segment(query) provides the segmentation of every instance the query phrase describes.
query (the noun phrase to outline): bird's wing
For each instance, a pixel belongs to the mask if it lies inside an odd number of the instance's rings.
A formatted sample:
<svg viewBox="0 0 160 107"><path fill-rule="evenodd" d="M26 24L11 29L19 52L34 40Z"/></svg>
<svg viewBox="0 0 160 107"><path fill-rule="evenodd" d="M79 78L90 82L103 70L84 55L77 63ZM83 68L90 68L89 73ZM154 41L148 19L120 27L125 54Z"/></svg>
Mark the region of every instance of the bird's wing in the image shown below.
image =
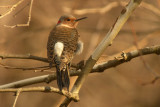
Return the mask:
<svg viewBox="0 0 160 107"><path fill-rule="evenodd" d="M77 48L78 38L79 36L77 30L74 28L59 27L55 27L51 32L48 39L47 47L47 51L48 59L51 65L54 62L55 56L57 57L56 51L55 48L55 44L58 42L63 43L63 50L60 56L58 56L60 58L57 58L61 63L62 67L64 64L68 64L72 59L74 55Z"/></svg>
<svg viewBox="0 0 160 107"><path fill-rule="evenodd" d="M77 44L77 47L75 53L78 55L82 53L83 49L83 42L79 40Z"/></svg>

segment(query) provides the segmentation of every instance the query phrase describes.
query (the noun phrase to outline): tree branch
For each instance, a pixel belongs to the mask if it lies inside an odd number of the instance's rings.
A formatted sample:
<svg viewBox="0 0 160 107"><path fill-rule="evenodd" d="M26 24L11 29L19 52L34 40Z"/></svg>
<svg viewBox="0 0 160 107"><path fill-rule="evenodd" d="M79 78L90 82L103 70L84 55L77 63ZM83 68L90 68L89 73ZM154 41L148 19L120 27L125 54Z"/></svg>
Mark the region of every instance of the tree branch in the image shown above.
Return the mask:
<svg viewBox="0 0 160 107"><path fill-rule="evenodd" d="M40 61L48 63L48 59L43 57L35 56L30 54L26 55L15 55L9 54L11 55L0 54L0 58L3 59L28 59ZM76 64L72 64L71 66L76 68L78 66ZM54 68L54 65L53 66ZM26 67L26 69L27 69L27 68Z"/></svg>
<svg viewBox="0 0 160 107"><path fill-rule="evenodd" d="M13 106L14 107L15 107L17 100L21 92L21 88L20 88L16 90L16 95L15 100ZM2 90L3 90L3 89L2 88Z"/></svg>
<svg viewBox="0 0 160 107"><path fill-rule="evenodd" d="M87 61L83 69L82 68L82 72L77 79L71 91L73 93L79 93L81 87L89 73L92 69L96 62L102 54L107 47L112 44L112 42L117 35L120 30L129 17L138 5L140 4L141 0L130 0L130 1L126 7L122 10L121 14L113 26L109 31L108 33L98 46L90 57ZM69 105L69 103L73 100L66 98L60 106L62 107L66 106L65 107Z"/></svg>
<svg viewBox="0 0 160 107"><path fill-rule="evenodd" d="M30 25L31 18L32 8L33 4L33 0L31 0L30 7L29 11L28 20L26 24L17 24L12 26L6 25L3 26L10 28L21 27L25 27Z"/></svg>
<svg viewBox="0 0 160 107"><path fill-rule="evenodd" d="M47 83L51 82L51 81L56 79L56 74L52 74L50 75L46 75L35 77L30 78L18 81L6 84L0 86L0 89L7 88L17 88L30 85L38 83L46 82Z"/></svg>
<svg viewBox="0 0 160 107"><path fill-rule="evenodd" d="M142 49L136 50L126 53L123 52L122 54L116 57L115 58L115 59L107 61L108 62L101 63L94 66L92 72L91 70L92 74L94 72L101 72L112 67L115 67L119 65L129 61L134 58L138 57L142 55L155 54L159 55L160 53L160 45L156 45L158 46L153 46L144 48Z"/></svg>
<svg viewBox="0 0 160 107"><path fill-rule="evenodd" d="M43 71L51 68L49 66L45 66L33 67L18 67L8 66L4 64L0 63L0 67L2 67L8 69L13 69L26 70L32 70L36 71L40 70Z"/></svg>
<svg viewBox="0 0 160 107"><path fill-rule="evenodd" d="M159 55L160 53L160 45L155 46L148 47L141 49L132 51L127 53L123 53L119 55L116 57L112 58L112 59L105 62L100 63L95 65L92 70L91 73L100 72L102 72L107 69L118 66L119 65L129 61L134 58L139 57L141 55L155 54ZM0 89L5 88L17 88L30 85L38 83L40 83L44 82L49 83L54 80L56 80L56 75L54 72L53 74L40 76L36 77L34 77L18 81L3 85L0 86ZM81 72L81 70L70 70L70 75L73 76L79 76Z"/></svg>
<svg viewBox="0 0 160 107"><path fill-rule="evenodd" d="M23 88L14 88L0 89L1 94L2 93L7 92L16 92L18 95L15 95L18 96L20 92L22 93L23 92L52 92L60 94L66 96L66 97L75 101L78 101L79 99L78 95L77 94L73 94L69 92L64 90L61 91L57 88L51 87L45 86L47 87L37 87ZM16 97L15 101L16 102L17 97ZM14 102L14 106L15 104Z"/></svg>
<svg viewBox="0 0 160 107"><path fill-rule="evenodd" d="M62 93L59 89L51 87L39 87L23 88L17 88L19 87L25 86L37 83L44 82L48 83L56 79L56 75L55 73L51 75L47 75L31 78L15 82L0 86L0 92L17 92L17 94L19 89L21 89L22 90L18 93L20 94L20 92L46 92L46 91L58 93L65 96L69 99L76 101L80 100L79 99L79 97L77 93L68 93L70 92L63 90ZM148 47L142 49L136 50L126 53L123 52L122 54L114 58L113 59L106 62L101 63L94 66L91 72L91 73L98 72L102 72L106 69L117 66L125 62L127 62L134 58L138 57L142 55L155 54L159 55L160 53L160 45L156 46ZM77 76L81 74L81 72L80 70L76 71L77 70L71 70L70 75L73 76ZM15 106L15 102L16 102L19 95L17 96L16 96L14 104ZM5 88L16 88L18 89L3 89ZM158 80L160 77L155 77L157 78L153 80ZM152 81L151 83L153 83ZM146 85L145 83L144 85Z"/></svg>
<svg viewBox="0 0 160 107"><path fill-rule="evenodd" d="M12 5L10 9L5 13L0 15L0 19L8 15L14 10L15 10L16 7L24 1L25 0L21 0L16 3L17 4ZM7 7L5 6L0 6L3 7ZM10 7L9 5L8 7Z"/></svg>
<svg viewBox="0 0 160 107"><path fill-rule="evenodd" d="M48 59L46 58L36 56L28 54L29 55L8 55L0 54L0 58L5 59L30 59L44 62L48 62Z"/></svg>

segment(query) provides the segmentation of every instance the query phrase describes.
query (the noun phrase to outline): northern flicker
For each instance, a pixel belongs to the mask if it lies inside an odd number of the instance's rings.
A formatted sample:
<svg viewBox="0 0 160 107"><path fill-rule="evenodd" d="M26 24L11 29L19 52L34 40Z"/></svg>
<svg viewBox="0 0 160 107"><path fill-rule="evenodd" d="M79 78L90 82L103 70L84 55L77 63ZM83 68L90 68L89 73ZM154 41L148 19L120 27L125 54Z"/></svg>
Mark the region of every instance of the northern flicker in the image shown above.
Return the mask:
<svg viewBox="0 0 160 107"><path fill-rule="evenodd" d="M55 64L56 68L57 80L57 84L60 90L61 91L63 87L66 87L69 92L70 79L69 78L69 71L71 63L71 61L76 53L77 54L78 54L82 52L83 48L83 42L79 41L79 35L77 30L76 27L79 21L86 18L86 17L81 18L77 19L74 17L70 15L64 15L63 17L62 15L57 23L57 24L52 30L50 33L49 38L48 36L47 51L48 59L50 67L52 67L53 63Z"/></svg>

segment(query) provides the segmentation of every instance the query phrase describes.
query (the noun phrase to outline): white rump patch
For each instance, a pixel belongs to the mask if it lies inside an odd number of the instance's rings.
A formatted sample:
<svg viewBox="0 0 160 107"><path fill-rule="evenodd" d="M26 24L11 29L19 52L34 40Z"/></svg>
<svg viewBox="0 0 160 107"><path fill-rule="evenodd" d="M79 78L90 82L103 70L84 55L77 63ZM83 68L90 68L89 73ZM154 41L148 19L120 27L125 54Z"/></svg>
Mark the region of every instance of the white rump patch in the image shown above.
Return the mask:
<svg viewBox="0 0 160 107"><path fill-rule="evenodd" d="M61 56L62 53L64 48L64 44L61 42L57 42L54 47L54 52L57 56Z"/></svg>
<svg viewBox="0 0 160 107"><path fill-rule="evenodd" d="M77 55L81 54L83 50L83 42L82 41L78 41L77 48L75 52Z"/></svg>

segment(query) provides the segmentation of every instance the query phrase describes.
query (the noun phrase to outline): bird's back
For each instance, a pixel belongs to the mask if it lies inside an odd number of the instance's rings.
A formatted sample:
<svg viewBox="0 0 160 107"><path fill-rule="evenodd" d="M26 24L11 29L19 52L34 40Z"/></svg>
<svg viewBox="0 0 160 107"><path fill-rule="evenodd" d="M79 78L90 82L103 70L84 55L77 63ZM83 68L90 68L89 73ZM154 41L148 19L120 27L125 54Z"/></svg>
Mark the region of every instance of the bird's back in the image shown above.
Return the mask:
<svg viewBox="0 0 160 107"><path fill-rule="evenodd" d="M53 63L55 55L54 52L54 47L57 42L62 42L64 44L64 48L62 53L61 56L61 61L67 63L69 63L73 57L75 52L77 48L78 38L79 36L77 31L76 28L70 28L63 26L56 26L50 33L48 40L47 48L47 52L48 58L50 63Z"/></svg>
<svg viewBox="0 0 160 107"><path fill-rule="evenodd" d="M78 45L78 38L79 36L77 30L74 28L70 28L63 26L56 26L51 32L48 39L47 50L48 59L50 64L50 66L51 68L53 63L55 63L56 67L57 77L57 83L60 90L62 90L63 87L67 87L67 88L69 92L69 83L70 85L69 73L70 63L74 55Z"/></svg>
<svg viewBox="0 0 160 107"><path fill-rule="evenodd" d="M53 30L50 33L48 40L47 47L47 51L48 59L50 67L52 67L53 63L55 63L57 78L57 84L60 90L64 89L62 88L66 86L69 92L69 87L70 81L69 77L70 75L69 73L70 69L71 61L75 53L76 54L77 54L81 52L83 48L83 43L78 41L79 36L77 31L76 28L77 25L79 21L86 18L87 17L80 18L78 19L71 15L65 15L61 16L57 23L57 24Z"/></svg>

